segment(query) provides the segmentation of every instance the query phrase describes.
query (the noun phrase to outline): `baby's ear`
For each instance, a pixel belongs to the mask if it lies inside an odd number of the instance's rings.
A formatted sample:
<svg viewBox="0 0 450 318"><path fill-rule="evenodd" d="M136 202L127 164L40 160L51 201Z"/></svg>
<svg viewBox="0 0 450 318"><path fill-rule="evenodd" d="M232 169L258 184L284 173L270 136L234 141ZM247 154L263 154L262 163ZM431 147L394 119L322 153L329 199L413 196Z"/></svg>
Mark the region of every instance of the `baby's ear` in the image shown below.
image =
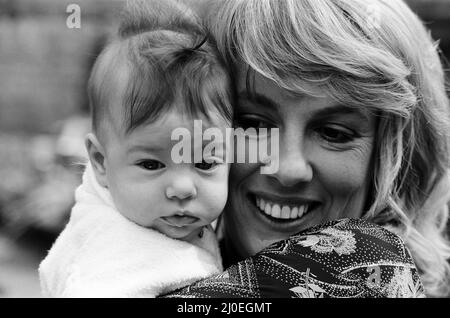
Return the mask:
<svg viewBox="0 0 450 318"><path fill-rule="evenodd" d="M89 133L85 138L85 143L86 147L89 157L89 159L93 168L97 181L102 187L108 188L107 184L106 169L105 155L105 151L103 147L97 138L93 133Z"/></svg>

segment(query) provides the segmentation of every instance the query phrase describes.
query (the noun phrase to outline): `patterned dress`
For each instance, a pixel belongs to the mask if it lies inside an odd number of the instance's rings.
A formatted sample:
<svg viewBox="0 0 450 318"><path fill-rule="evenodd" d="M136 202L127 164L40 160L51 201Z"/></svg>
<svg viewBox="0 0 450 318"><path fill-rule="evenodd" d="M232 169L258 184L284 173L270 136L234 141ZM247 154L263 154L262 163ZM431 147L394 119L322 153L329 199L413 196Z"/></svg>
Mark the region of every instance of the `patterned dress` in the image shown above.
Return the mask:
<svg viewBox="0 0 450 318"><path fill-rule="evenodd" d="M424 289L411 256L401 238L380 226L360 220L342 219L311 228L280 242L275 243L254 256L233 265L220 275L203 280L163 297L201 298L312 298L399 297L425 297Z"/></svg>

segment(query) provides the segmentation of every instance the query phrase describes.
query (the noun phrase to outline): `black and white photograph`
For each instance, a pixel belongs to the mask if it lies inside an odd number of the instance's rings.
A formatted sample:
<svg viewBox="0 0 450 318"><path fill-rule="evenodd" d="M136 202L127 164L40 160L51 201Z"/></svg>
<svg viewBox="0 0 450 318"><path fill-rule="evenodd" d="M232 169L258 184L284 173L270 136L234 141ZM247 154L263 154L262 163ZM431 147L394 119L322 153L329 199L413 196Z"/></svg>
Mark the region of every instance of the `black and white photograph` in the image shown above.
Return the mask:
<svg viewBox="0 0 450 318"><path fill-rule="evenodd" d="M202 315L279 312L276 299L285 299L288 306L302 303L297 298L450 298L450 0L0 0L0 298L151 298L170 305L168 313L194 313Z"/></svg>

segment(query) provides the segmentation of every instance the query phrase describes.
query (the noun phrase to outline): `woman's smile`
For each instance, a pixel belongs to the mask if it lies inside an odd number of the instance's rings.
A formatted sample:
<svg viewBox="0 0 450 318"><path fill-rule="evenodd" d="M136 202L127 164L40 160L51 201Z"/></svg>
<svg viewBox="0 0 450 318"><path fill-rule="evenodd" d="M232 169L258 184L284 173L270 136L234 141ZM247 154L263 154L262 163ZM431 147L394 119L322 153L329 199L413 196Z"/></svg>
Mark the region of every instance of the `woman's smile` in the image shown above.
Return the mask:
<svg viewBox="0 0 450 318"><path fill-rule="evenodd" d="M301 219L320 205L320 202L316 200L306 198L294 197L287 198L273 195L266 192L258 192L249 194L249 198L258 209L267 217L272 221L285 223L293 221L297 221Z"/></svg>

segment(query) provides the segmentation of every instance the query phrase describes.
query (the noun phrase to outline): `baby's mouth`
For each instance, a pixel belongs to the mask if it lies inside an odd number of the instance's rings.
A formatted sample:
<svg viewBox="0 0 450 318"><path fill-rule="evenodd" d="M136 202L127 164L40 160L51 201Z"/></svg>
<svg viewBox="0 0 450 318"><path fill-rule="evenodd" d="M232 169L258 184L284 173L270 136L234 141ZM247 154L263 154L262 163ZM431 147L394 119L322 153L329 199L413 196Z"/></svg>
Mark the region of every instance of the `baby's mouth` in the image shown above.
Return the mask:
<svg viewBox="0 0 450 318"><path fill-rule="evenodd" d="M193 216L185 215L171 215L173 216L161 217L161 218L164 222L172 226L177 227L182 227L193 224L201 219L198 218Z"/></svg>

